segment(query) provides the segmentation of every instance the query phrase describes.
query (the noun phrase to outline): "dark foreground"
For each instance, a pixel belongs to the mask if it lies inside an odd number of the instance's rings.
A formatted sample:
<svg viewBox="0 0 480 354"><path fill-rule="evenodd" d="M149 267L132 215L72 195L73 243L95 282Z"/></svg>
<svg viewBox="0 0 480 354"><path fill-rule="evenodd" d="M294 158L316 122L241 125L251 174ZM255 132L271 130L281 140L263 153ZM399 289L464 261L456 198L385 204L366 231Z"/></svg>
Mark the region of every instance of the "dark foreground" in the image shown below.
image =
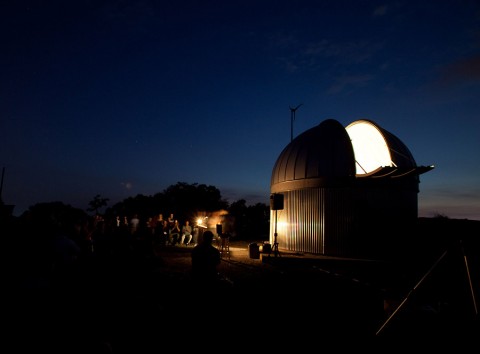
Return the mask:
<svg viewBox="0 0 480 354"><path fill-rule="evenodd" d="M478 290L477 277L472 289L462 268L463 258L453 272L447 257L432 268L436 259L413 271L397 264L365 260L353 260L293 254L281 251L277 257L264 255L253 259L247 243L232 243L230 255L223 258L220 268L223 280L214 286L193 283L190 277L190 247L159 247L153 250L140 246L122 253L81 260L74 268L59 270L47 274L31 264L10 275L4 307L6 315L8 352L117 353L134 353L197 350L222 351L299 350L333 346L337 349L353 347L395 349L402 345L414 350L420 345L435 348L453 344L459 349L476 345L480 334L478 316L474 310L471 289Z"/></svg>

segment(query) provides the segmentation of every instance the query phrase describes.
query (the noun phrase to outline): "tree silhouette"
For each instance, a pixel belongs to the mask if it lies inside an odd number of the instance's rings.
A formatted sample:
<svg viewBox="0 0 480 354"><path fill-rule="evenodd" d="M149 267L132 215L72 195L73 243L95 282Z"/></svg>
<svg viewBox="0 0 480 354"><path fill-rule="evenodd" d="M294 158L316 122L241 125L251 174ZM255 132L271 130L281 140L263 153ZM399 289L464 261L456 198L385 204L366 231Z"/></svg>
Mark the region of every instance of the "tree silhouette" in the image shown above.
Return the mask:
<svg viewBox="0 0 480 354"><path fill-rule="evenodd" d="M206 211L208 212L220 210L226 210L228 207L228 202L224 201L221 196L221 192L214 186L208 186L204 184L188 184L184 182L178 182L178 183L167 188L163 191L164 201L169 209L165 213L174 213L175 217L182 220L186 219L190 219L199 211Z"/></svg>
<svg viewBox="0 0 480 354"><path fill-rule="evenodd" d="M107 208L103 214L104 220L113 220L115 216L130 217L137 214L142 221L161 213L167 218L172 212L175 218L182 222L186 220L194 220L199 213L206 213L226 210L230 216L234 230L232 232L239 238L268 238L269 224L269 206L261 203L247 207L245 199L241 199L231 204L222 198L220 190L214 186L205 184L178 182L159 192L150 196L139 194L133 197L129 197ZM56 212L59 207L63 210L63 203L58 202L54 203L41 203L30 208L28 212L24 213L24 219L28 218L29 214L33 211L37 214L44 209L49 212ZM101 209L107 206L109 199L97 194L88 204L87 212L94 212L97 216ZM65 219L63 212L57 219ZM75 215L74 220L82 216Z"/></svg>
<svg viewBox="0 0 480 354"><path fill-rule="evenodd" d="M97 194L94 198L94 199L89 202L89 208L87 208L87 211L93 212L93 210L97 216L99 213L99 209L101 209L103 207L107 206L109 199L107 198L102 198L100 194Z"/></svg>

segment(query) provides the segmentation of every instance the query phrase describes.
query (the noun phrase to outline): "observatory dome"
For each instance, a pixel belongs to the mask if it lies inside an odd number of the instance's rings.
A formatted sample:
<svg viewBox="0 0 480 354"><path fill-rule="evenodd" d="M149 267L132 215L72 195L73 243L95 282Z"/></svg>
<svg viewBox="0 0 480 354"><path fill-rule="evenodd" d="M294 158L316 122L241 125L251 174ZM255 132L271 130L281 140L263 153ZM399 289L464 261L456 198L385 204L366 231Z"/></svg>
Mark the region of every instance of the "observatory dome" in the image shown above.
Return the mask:
<svg viewBox="0 0 480 354"><path fill-rule="evenodd" d="M279 156L273 169L271 181L271 187L272 193L287 190L293 190L308 187L324 187L348 182L355 177L355 160L353 148L348 134L344 127L337 121L333 119L327 119L318 125L297 136L290 144L286 146Z"/></svg>
<svg viewBox="0 0 480 354"><path fill-rule="evenodd" d="M324 187L348 186L356 179L389 177L390 178L409 176L417 180L419 174L432 168L418 168L412 154L403 142L393 134L369 120L358 120L351 123L345 128L337 120L327 119L316 126L304 132L298 136L286 146L279 156L274 166L271 178L271 193L277 193L289 190Z"/></svg>

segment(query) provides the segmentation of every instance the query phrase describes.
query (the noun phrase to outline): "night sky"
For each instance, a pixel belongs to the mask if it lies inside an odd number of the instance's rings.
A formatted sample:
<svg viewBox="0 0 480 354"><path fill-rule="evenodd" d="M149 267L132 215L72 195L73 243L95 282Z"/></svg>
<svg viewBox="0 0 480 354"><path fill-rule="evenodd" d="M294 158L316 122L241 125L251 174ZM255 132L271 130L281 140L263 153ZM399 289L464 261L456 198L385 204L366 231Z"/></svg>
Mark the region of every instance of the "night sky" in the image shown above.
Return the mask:
<svg viewBox="0 0 480 354"><path fill-rule="evenodd" d="M370 119L405 142L419 165L435 165L435 169L420 176L419 216L480 219L480 1L384 1L304 0L154 1L33 1L9 0L0 2L0 166L5 170L1 200L15 206L14 215L19 215L35 203L60 201L85 210L96 193L110 200L109 205L140 194L153 195L178 182L214 185L229 203L244 198L249 206L258 202L269 204L271 174L276 160L291 138L291 108L300 104L292 124L294 137L328 119L335 119L345 126L358 119Z"/></svg>

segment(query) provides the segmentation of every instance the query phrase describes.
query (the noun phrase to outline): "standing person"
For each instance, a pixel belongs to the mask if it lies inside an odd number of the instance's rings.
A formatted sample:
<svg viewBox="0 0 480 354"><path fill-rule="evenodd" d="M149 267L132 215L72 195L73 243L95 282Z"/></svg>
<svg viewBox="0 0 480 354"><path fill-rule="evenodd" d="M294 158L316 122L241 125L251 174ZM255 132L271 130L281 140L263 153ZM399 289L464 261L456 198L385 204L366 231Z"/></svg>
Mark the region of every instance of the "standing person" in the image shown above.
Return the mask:
<svg viewBox="0 0 480 354"><path fill-rule="evenodd" d="M160 212L156 218L156 223L154 232L153 243L156 245L165 245L166 243L166 239L164 236L164 224L167 221L163 219L163 216Z"/></svg>
<svg viewBox="0 0 480 354"><path fill-rule="evenodd" d="M192 242L193 246L195 246L197 245L199 236L199 228L197 224L196 223L193 227L192 236L191 244Z"/></svg>
<svg viewBox="0 0 480 354"><path fill-rule="evenodd" d="M180 244L182 245L185 244L188 246L190 243L192 239L192 228L189 222L189 220L186 220L184 225L182 227L182 235Z"/></svg>
<svg viewBox="0 0 480 354"><path fill-rule="evenodd" d="M153 237L155 233L155 230L157 222L157 218L155 217L149 217L146 223L147 232L150 238L154 238Z"/></svg>
<svg viewBox="0 0 480 354"><path fill-rule="evenodd" d="M139 227L140 221L140 220L137 213L136 215L136 212L130 220L130 224L129 222L130 228L130 232L133 236L134 235L137 233Z"/></svg>
<svg viewBox="0 0 480 354"><path fill-rule="evenodd" d="M213 232L208 230L203 233L203 241L194 247L191 254L192 266L192 276L195 282L197 282L201 285L214 285L218 283L219 279L217 268L221 261L220 252L217 248L212 245L212 242L214 237Z"/></svg>

